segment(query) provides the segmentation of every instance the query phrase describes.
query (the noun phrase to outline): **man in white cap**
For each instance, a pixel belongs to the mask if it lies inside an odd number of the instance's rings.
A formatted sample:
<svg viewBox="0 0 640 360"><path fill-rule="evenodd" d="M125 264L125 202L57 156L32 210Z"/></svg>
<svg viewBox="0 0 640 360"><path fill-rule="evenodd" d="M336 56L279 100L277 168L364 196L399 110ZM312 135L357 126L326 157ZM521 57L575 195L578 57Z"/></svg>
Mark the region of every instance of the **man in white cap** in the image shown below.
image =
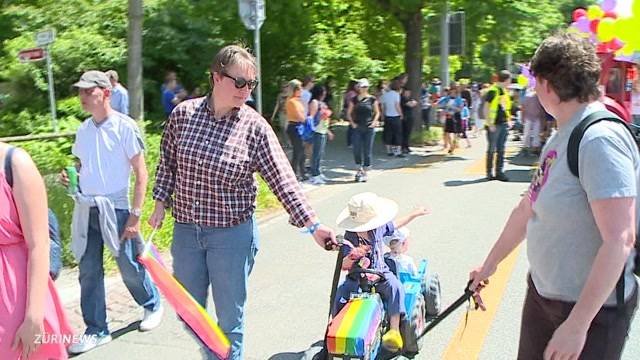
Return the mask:
<svg viewBox="0 0 640 360"><path fill-rule="evenodd" d="M107 247L115 258L123 280L129 291L137 303L144 308L144 317L139 326L140 331L151 330L160 324L163 311L159 294L149 275L137 259L142 243L139 233L139 223L148 177L143 155L144 145L137 125L131 118L112 109L110 102L112 86L106 74L99 71L86 71L74 86L78 88L81 106L92 115L79 126L72 152L79 160L79 192L74 195L75 204L72 228L72 250L79 263L80 299L83 319L87 328L80 342L75 343L68 349L71 354L83 353L112 340L107 324L103 264L103 247ZM128 199L131 169L136 177L132 207ZM63 170L61 174L63 184L68 185L68 179Z"/></svg>

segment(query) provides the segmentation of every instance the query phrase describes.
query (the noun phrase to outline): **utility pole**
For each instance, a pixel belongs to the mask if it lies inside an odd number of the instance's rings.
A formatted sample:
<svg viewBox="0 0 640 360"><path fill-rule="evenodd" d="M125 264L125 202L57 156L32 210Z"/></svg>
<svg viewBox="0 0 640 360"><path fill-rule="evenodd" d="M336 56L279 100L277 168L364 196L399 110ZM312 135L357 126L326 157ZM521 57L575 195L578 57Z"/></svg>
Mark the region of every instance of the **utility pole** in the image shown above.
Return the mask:
<svg viewBox="0 0 640 360"><path fill-rule="evenodd" d="M143 7L143 0L128 0L128 47L127 51L128 57L128 83L130 115L134 120L138 121L142 119L144 114L143 105L143 87L142 44Z"/></svg>
<svg viewBox="0 0 640 360"><path fill-rule="evenodd" d="M441 34L440 57L441 74L442 82L442 86L445 87L449 86L449 64L448 60L449 54L449 6L447 1L444 1L444 7L441 22Z"/></svg>

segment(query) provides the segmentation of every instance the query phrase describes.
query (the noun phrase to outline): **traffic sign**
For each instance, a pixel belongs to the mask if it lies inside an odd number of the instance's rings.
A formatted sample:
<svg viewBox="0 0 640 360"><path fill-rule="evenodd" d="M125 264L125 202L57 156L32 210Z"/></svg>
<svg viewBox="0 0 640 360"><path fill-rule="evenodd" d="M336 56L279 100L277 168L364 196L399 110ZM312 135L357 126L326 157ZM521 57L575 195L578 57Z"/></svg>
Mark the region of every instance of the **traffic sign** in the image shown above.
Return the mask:
<svg viewBox="0 0 640 360"><path fill-rule="evenodd" d="M36 33L35 41L37 46L44 46L53 43L55 40L55 30L53 29L49 29L44 31Z"/></svg>
<svg viewBox="0 0 640 360"><path fill-rule="evenodd" d="M21 62L25 63L26 62L37 61L42 60L45 56L45 50L42 48L31 48L29 49L25 49L21 50L18 54L18 58Z"/></svg>
<svg viewBox="0 0 640 360"><path fill-rule="evenodd" d="M257 29L260 29L266 18L265 11L265 5L264 0L238 0L239 8L239 13L242 20L245 26L249 30L256 30L256 22L257 24Z"/></svg>

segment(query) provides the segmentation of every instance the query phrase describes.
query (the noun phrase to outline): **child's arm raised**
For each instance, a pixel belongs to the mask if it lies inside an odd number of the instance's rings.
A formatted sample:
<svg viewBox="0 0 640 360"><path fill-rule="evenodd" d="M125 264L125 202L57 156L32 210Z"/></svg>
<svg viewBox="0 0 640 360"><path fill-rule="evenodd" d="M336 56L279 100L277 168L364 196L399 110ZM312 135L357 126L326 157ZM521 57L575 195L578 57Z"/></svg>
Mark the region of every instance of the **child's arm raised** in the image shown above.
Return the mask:
<svg viewBox="0 0 640 360"><path fill-rule="evenodd" d="M405 226L408 224L416 218L420 216L426 215L430 213L425 207L420 206L413 211L408 215L404 217L398 219L394 221L394 228L397 229Z"/></svg>

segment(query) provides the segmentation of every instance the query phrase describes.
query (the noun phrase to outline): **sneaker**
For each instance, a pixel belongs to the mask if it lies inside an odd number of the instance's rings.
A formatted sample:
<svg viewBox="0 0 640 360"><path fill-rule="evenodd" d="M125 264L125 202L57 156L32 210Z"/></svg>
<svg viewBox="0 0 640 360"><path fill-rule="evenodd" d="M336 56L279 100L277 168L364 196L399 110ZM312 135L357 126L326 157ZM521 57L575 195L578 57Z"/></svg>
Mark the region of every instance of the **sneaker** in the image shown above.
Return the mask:
<svg viewBox="0 0 640 360"><path fill-rule="evenodd" d="M110 334L104 335L88 335L84 334L86 335L80 337L80 341L72 344L68 349L69 354L81 354L89 351L97 347L108 343L112 341L112 337Z"/></svg>
<svg viewBox="0 0 640 360"><path fill-rule="evenodd" d="M321 173L319 176L322 180L326 182L326 181L330 181L329 180L325 175Z"/></svg>
<svg viewBox="0 0 640 360"><path fill-rule="evenodd" d="M361 178L363 175L363 174L362 170L358 170L358 171L355 176L355 182L361 182Z"/></svg>
<svg viewBox="0 0 640 360"><path fill-rule="evenodd" d="M368 175L365 173L364 172L360 178L360 182L367 182L368 180Z"/></svg>
<svg viewBox="0 0 640 360"><path fill-rule="evenodd" d="M503 182L508 182L509 180L507 176L503 173L499 173L493 178L496 180Z"/></svg>
<svg viewBox="0 0 640 360"><path fill-rule="evenodd" d="M390 157L395 155L391 152L389 152L388 151L387 156L391 156Z"/></svg>
<svg viewBox="0 0 640 360"><path fill-rule="evenodd" d="M388 351L395 352L400 351L403 347L403 342L402 337L399 331L395 330L390 330L382 336L382 344Z"/></svg>
<svg viewBox="0 0 640 360"><path fill-rule="evenodd" d="M154 311L145 309L143 318L139 326L139 331L149 331L157 327L161 322L163 314L163 306L161 305Z"/></svg>
<svg viewBox="0 0 640 360"><path fill-rule="evenodd" d="M318 175L319 176L315 176L310 179L310 183L314 185L323 185L327 183Z"/></svg>

